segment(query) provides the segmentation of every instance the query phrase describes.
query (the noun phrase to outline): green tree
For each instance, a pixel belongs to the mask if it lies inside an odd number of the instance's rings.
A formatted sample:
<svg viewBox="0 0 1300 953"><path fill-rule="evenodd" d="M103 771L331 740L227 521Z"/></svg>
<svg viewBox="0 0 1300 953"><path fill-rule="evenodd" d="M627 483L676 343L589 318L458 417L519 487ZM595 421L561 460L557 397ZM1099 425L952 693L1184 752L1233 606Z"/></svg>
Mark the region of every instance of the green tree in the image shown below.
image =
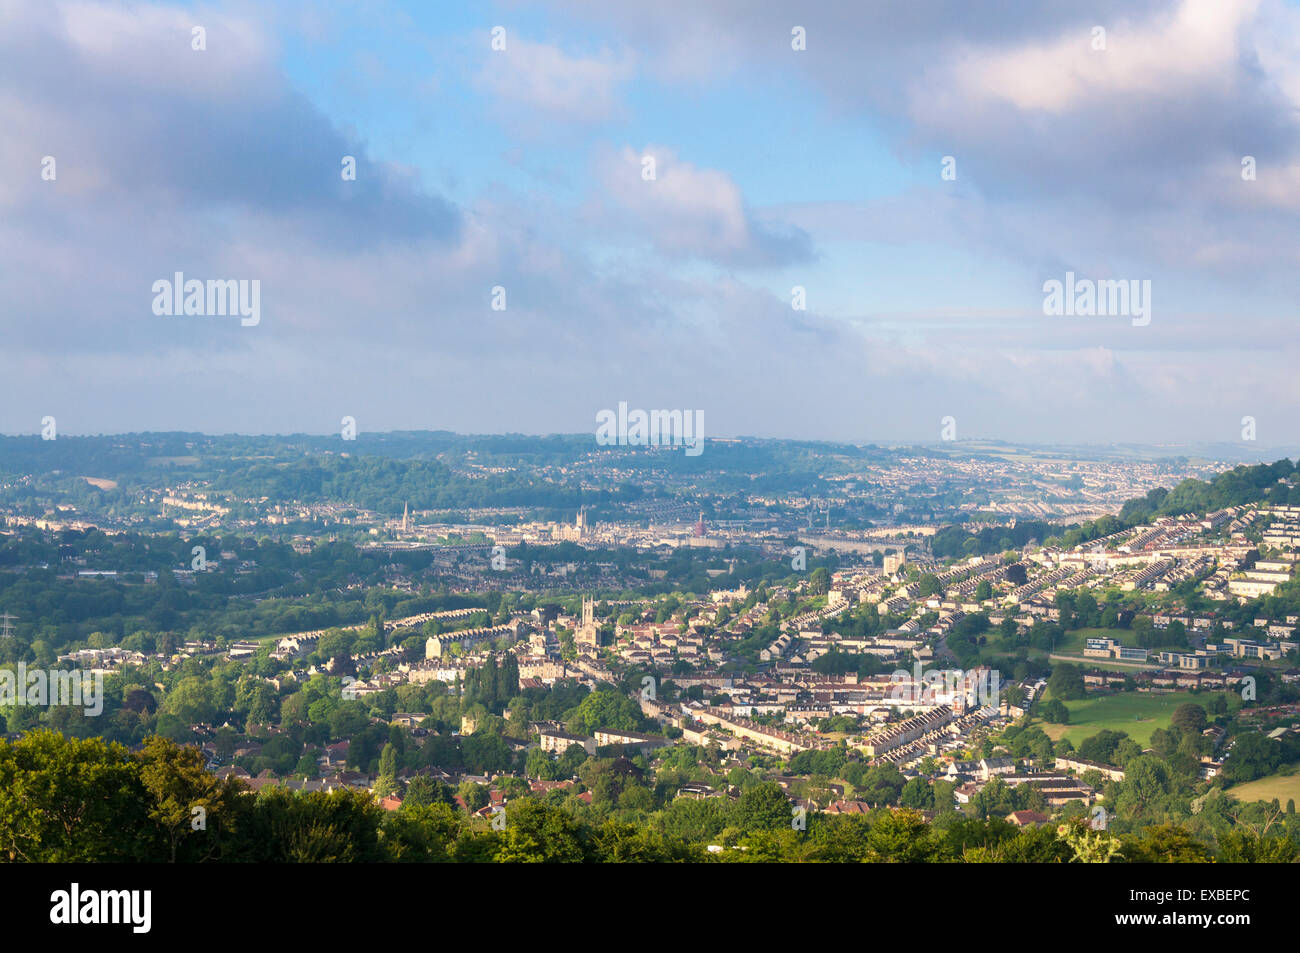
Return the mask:
<svg viewBox="0 0 1300 953"><path fill-rule="evenodd" d="M492 857L498 863L535 863L580 862L586 859L581 828L577 821L561 808L549 807L529 798L508 804L506 811L506 828L497 835L500 841Z"/></svg>
<svg viewBox="0 0 1300 953"><path fill-rule="evenodd" d="M873 821L867 839L868 846L876 859L884 862L907 863L927 862L933 859L939 847L921 814L915 810L901 809L879 812L880 816Z"/></svg>
<svg viewBox="0 0 1300 953"><path fill-rule="evenodd" d="M1199 734L1206 726L1208 721L1205 709L1199 704L1190 702L1179 706L1173 713L1171 721L1173 726L1183 732Z"/></svg>
<svg viewBox="0 0 1300 953"><path fill-rule="evenodd" d="M179 859L191 862L210 858L217 854L223 829L232 823L237 814L236 800L241 796L237 782L229 778L224 783L206 770L204 757L198 748L179 746L167 739L154 736L147 740L139 756L140 778L148 797L147 812L165 841L168 860L174 863Z"/></svg>
<svg viewBox="0 0 1300 953"><path fill-rule="evenodd" d="M0 741L0 852L10 861L57 863L130 862L160 859L154 848L159 841L148 814L151 797L140 780L139 765L124 746L96 739L66 739L54 732L38 730L12 743Z"/></svg>
<svg viewBox="0 0 1300 953"><path fill-rule="evenodd" d="M394 793L400 788L397 778L398 762L396 749L392 743L387 743L383 748L379 762L379 772L373 789L376 797L384 797Z"/></svg>
<svg viewBox="0 0 1300 953"><path fill-rule="evenodd" d="M790 802L776 782L762 782L748 788L742 793L733 810L731 822L733 826L747 832L790 828L793 816Z"/></svg>
<svg viewBox="0 0 1300 953"><path fill-rule="evenodd" d="M1075 700L1085 698L1087 693L1081 673L1077 666L1067 663L1058 663L1054 667L1048 681L1048 688L1053 698L1063 701Z"/></svg>

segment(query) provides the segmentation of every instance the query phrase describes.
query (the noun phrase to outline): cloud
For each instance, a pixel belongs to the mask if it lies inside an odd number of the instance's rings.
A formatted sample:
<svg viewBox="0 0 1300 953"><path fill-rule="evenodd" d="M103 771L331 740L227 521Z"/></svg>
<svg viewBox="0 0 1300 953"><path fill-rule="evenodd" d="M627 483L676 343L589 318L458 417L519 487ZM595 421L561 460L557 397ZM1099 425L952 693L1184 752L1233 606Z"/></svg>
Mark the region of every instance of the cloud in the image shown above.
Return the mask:
<svg viewBox="0 0 1300 953"><path fill-rule="evenodd" d="M474 431L583 431L599 409L618 405L702 408L709 433L883 440L937 437L940 417L958 416L960 434L1057 441L1202 438L1221 425L1232 440L1242 414L1283 416L1299 404L1295 338L1279 303L1296 299L1296 173L1294 12L1265 0L1198 34L1195 1L1046 3L1008 11L962 1L823 5L799 15L809 34L806 54L789 50L790 6L769 1L565 7L611 27L610 37L577 32L563 49L509 35L508 60L487 51L463 78L446 69L437 87L485 94L522 169L508 184L477 181L453 202L429 186L414 165L389 160L285 76L278 39L262 23L215 6L195 12L154 4L0 3L0 252L3 274L0 429L32 431L44 412L57 414L62 433L140 429L332 430L349 413L366 429L442 427ZM708 76L743 104L746 80L786 76L848 131L868 123L890 135L902 162L934 163L934 178L881 198L754 205L716 141L657 115L611 145L588 152L601 123L639 121L622 99L650 79L683 96ZM1042 281L1065 272L1154 279L1153 324L1050 320L1041 315ZM151 282L181 269L187 276L261 279L263 324L253 329L220 318L164 319L150 314ZM791 311L782 269L798 264L811 282L848 260L846 285L898 291L886 310L859 303L827 313ZM934 261L940 246L961 250L1000 279L974 292ZM1071 58L1075 36L1085 49L1093 22L1108 24L1108 62ZM483 160L477 140L440 154L455 176ZM345 46L340 63L364 62L347 26L318 26ZM368 125L385 142L407 132L400 114ZM895 275L872 256L879 247L918 264ZM939 181L937 156L957 155L958 181ZM524 168L562 169L577 182L554 183ZM1227 292L1201 302L1194 290L1213 277ZM1258 157L1258 180L1240 178L1240 155ZM57 156L58 181L41 181L40 158ZM207 27L207 51L190 50L194 21ZM357 157L357 181L339 178L342 155ZM917 303L934 287L953 294L940 307ZM509 296L505 312L489 306L496 285ZM1205 57L1206 79L1177 57ZM642 179L643 156L656 158L655 179ZM767 196L783 187L778 170L764 180ZM530 149L529 135L553 135L546 149Z"/></svg>
<svg viewBox="0 0 1300 953"><path fill-rule="evenodd" d="M671 83L676 76L728 86L754 76L809 81L844 123L863 122L890 135L902 163L935 165L933 187L984 197L995 210L981 235L956 227L962 239L1002 247L1008 258L1037 268L1045 254L1066 262L1105 250L1109 258L1155 258L1160 265L1207 265L1224 281L1258 282L1261 272L1285 283L1295 269L1296 201L1291 186L1300 151L1300 12L1281 0L1158 0L1077 4L1067 0L1000 6L953 0L919 0L905 4L830 3L795 12L778 0L729 0L610 6L593 0L570 0L553 5L574 20L602 22L616 37L636 38L641 67ZM936 160L944 154L957 157L958 183L942 186ZM1243 188L1240 161L1252 155L1267 174ZM789 31L796 22L807 30L807 51L790 50ZM1091 48L1096 25L1106 28L1106 50ZM1230 250L1236 244L1257 249L1248 260ZM911 216L904 210L892 228L909 230ZM1018 247L1005 243L1014 233L1026 236Z"/></svg>
<svg viewBox="0 0 1300 953"><path fill-rule="evenodd" d="M618 95L619 87L631 78L635 69L630 57L605 50L591 56L572 56L553 45L535 42L507 34L505 50L493 50L484 57L477 79L481 88L494 98L507 121L531 126L553 122L597 123L620 117L624 111Z"/></svg>
<svg viewBox="0 0 1300 953"><path fill-rule="evenodd" d="M385 241L453 238L459 225L455 207L421 189L414 171L369 159L362 143L346 136L287 83L274 64L275 45L249 21L211 11L200 14L143 4L110 5L68 3L55 5L52 18L43 4L21 4L10 15L0 36L0 56L9 66L0 96L0 121L9 132L0 148L0 204L19 216L34 208L50 213L50 202L72 201L87 210L128 217L200 212L223 216L274 215L303 234L355 247ZM37 175L43 154L57 159L58 181L43 183ZM191 28L199 18L207 32L205 50L191 49ZM356 182L342 181L342 158L350 155L358 161Z"/></svg>
<svg viewBox="0 0 1300 953"><path fill-rule="evenodd" d="M621 239L647 244L666 259L698 259L736 267L770 267L811 260L812 243L806 232L785 223L760 220L746 204L739 188L726 172L699 167L682 159L674 148L649 144L639 152L630 147L602 152L596 162L595 176L600 188L584 212L584 219L600 234L613 234Z"/></svg>
<svg viewBox="0 0 1300 953"><path fill-rule="evenodd" d="M1238 60L1237 33L1252 19L1259 5L1253 0L1225 4L1216 0L1186 0L1180 7L1135 24L1124 17L1108 26L1099 23L1086 31L1073 27L1048 41L1032 42L1010 49L971 47L955 60L927 73L913 90L920 109L934 88L956 90L962 102L1003 101L1022 111L1041 111L1058 114L1086 106L1099 97L1163 97L1173 94L1194 94L1208 87L1223 87L1234 82Z"/></svg>

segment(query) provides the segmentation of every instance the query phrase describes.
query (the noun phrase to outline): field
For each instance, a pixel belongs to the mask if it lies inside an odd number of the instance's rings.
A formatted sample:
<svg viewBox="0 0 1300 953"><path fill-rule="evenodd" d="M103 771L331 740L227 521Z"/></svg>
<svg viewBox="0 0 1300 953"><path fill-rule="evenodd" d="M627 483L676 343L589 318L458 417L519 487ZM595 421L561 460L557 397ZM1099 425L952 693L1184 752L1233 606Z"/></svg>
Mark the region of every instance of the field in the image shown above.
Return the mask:
<svg viewBox="0 0 1300 953"><path fill-rule="evenodd" d="M1291 766L1297 772L1289 776L1281 775L1274 775L1231 787L1225 793L1243 802L1251 802L1259 800L1270 801L1277 798L1284 807L1289 798L1300 801L1300 764Z"/></svg>
<svg viewBox="0 0 1300 953"><path fill-rule="evenodd" d="M1133 631L1115 628L1081 628L1067 632L1064 636L1056 645L1053 651L1057 653L1082 656L1088 638L1110 638L1119 640L1122 644L1128 647L1137 647L1137 640Z"/></svg>
<svg viewBox="0 0 1300 953"><path fill-rule="evenodd" d="M1149 745L1152 732L1158 728L1168 728L1174 711L1181 705L1188 702L1205 703L1210 696L1194 696L1184 691L1166 694L1121 693L1065 702L1070 714L1070 724L1065 726L1042 723L1041 727L1053 741L1067 738L1077 747L1084 739L1105 729L1125 732L1143 747Z"/></svg>
<svg viewBox="0 0 1300 953"><path fill-rule="evenodd" d="M1118 640L1125 647L1139 647L1136 634L1131 630L1115 628L1082 628L1066 632L1064 637L1054 648L1054 652L1082 656L1088 638L1109 638ZM1177 649L1179 647L1172 645L1157 646L1153 651L1163 648ZM1183 646L1184 652L1187 646Z"/></svg>
<svg viewBox="0 0 1300 953"><path fill-rule="evenodd" d="M1147 669L1160 668L1156 663L1121 663L1111 660L1084 657L1083 653L1088 638L1113 638L1126 647L1138 647L1137 636L1132 630L1095 627L1068 631L1053 647L1050 658L1057 661L1068 661L1074 664L1111 671L1132 673ZM1049 659L1049 653L1039 648L1029 648L1028 657L1041 660ZM1015 656L1011 651L990 653L997 658L1011 659ZM1176 646L1164 646L1169 649Z"/></svg>

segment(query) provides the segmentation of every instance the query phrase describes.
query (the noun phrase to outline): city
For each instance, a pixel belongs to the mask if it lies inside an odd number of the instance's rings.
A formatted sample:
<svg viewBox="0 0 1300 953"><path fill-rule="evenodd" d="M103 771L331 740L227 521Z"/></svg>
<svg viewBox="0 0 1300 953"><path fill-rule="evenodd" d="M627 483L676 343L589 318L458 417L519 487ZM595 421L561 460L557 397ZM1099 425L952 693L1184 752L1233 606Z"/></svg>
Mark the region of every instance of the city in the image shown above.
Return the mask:
<svg viewBox="0 0 1300 953"><path fill-rule="evenodd" d="M626 942L668 863L687 895L713 897L715 884L743 901L770 894L773 872L795 864L854 865L877 921L923 928L951 911L988 935L1096 941L1113 932L1204 929L1220 940L1293 925L1279 864L1300 864L1300 267L1300 0L830 1L372 0L0 0L0 660L0 860L11 923L61 941L131 935L194 946L230 919L238 941L287 931L286 910L334 909L369 931L377 910L424 910L431 887L456 892L459 917L537 882L522 864L566 864L573 892L621 890L591 924ZM964 907L927 885L931 864L958 875ZM391 864L437 865L429 877L390 876ZM737 918L770 943L770 917Z"/></svg>
<svg viewBox="0 0 1300 953"><path fill-rule="evenodd" d="M1003 824L1000 859L1069 859L1068 825L1112 839L1117 851L1242 852L1257 860L1300 856L1292 837L1248 835L1259 828L1292 833L1300 737L1300 475L1287 459L1270 465L1118 460L1008 464L980 448L856 450L867 459L802 492L767 494L732 488L728 461L711 446L689 478L652 477L583 451L571 466L493 466L486 485L456 489L454 474L478 471L483 450L437 454L449 494L506 492L492 480L578 487L579 506L559 520L530 505L415 510L391 497L372 511L323 490L297 500L238 495L200 478L224 443L209 439L187 461L97 478L28 474L0 486L5 661L100 680L100 710L24 703L22 680L0 695L11 742L45 728L141 748L153 734L198 752L215 792L356 792L393 815L438 810L447 859L472 855L519 808L557 810L587 825L624 826L646 860L764 856L789 861L844 848L803 837L830 818L856 816L924 827L933 852L963 823ZM426 466L418 456L377 461L363 439L341 459L340 473L379 464L402 478ZM63 454L152 453L151 438L72 438ZM842 467L847 447L804 448L822 473ZM778 442L752 448L776 472L787 450ZM1158 796L1132 788L1132 771L1152 775ZM265 456L294 455L290 441L264 440ZM631 474L641 474L646 490L620 501ZM70 608L43 618L50 599ZM764 824L737 823L757 809ZM909 521L940 508L941 519Z"/></svg>

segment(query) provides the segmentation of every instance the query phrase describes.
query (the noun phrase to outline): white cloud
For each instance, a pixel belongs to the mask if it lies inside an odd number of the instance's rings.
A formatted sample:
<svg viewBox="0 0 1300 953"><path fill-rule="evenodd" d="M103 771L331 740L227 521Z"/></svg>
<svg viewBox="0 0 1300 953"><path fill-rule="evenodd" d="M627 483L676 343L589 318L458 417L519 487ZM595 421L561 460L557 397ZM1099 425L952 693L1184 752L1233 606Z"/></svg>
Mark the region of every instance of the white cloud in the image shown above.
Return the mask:
<svg viewBox="0 0 1300 953"><path fill-rule="evenodd" d="M1105 49L1093 49L1093 31L1075 26L1048 41L1033 40L1012 48L969 47L957 55L954 61L928 73L912 85L912 111L925 118L929 100L945 98L934 90L952 91L959 102L1002 100L1019 109L1061 113L1096 101L1098 97L1172 95L1207 86L1233 84L1238 58L1238 34L1255 14L1259 0L1184 0L1173 14L1160 13L1145 22L1120 21L1096 24L1105 30Z"/></svg>
<svg viewBox="0 0 1300 953"><path fill-rule="evenodd" d="M733 265L778 265L809 258L812 249L805 233L785 224L760 221L746 205L740 188L725 171L700 167L682 159L672 147L650 144L638 152L629 146L603 152L596 159L595 175L600 190L586 209L585 218L596 228L616 231L624 241L646 245L668 259L698 259ZM646 169L653 168L653 178L646 178Z"/></svg>
<svg viewBox="0 0 1300 953"><path fill-rule="evenodd" d="M622 110L618 88L633 75L634 65L628 56L605 51L592 56L572 56L553 45L533 42L508 34L506 49L487 52L477 78L480 86L504 105L511 121L533 121L538 116L550 120L592 123L620 117Z"/></svg>

